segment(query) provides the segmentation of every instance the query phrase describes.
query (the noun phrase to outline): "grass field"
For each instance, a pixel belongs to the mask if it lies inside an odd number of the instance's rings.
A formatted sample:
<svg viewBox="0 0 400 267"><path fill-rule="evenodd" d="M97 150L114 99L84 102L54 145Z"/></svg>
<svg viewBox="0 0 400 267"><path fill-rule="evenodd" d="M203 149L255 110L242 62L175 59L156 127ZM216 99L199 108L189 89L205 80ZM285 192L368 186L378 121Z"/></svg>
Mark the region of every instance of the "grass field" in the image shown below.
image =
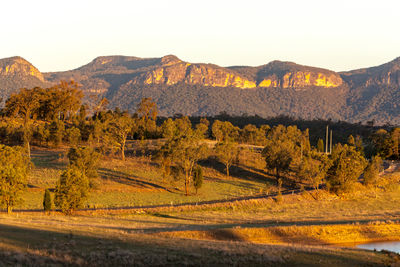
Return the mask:
<svg viewBox="0 0 400 267"><path fill-rule="evenodd" d="M351 223L334 225L330 220L311 223L303 221L299 222L292 220L291 223L265 221L253 223L239 218L251 212L243 211L247 203L238 203L234 211L227 212L226 208L209 207L209 209L195 210L191 207L149 211L79 212L73 216L66 216L56 213L49 215L42 213L16 213L12 215L0 214L0 265L47 265L51 264L74 265L135 265L139 266L154 265L185 265L206 266L213 265L270 266L387 266L398 261L398 256L394 254L355 249L347 243L349 238L364 236L366 242L368 233L370 240L390 234L395 237L400 237L400 226L395 222L387 222L378 221L362 224ZM227 219L235 214L234 219ZM223 213L225 218L219 218ZM193 217L189 214L198 214ZM305 213L311 210L305 209Z"/></svg>
<svg viewBox="0 0 400 267"><path fill-rule="evenodd" d="M352 194L337 196L324 191L314 192L303 191L299 193L267 198L201 205L171 206L163 207L107 210L103 209L79 211L72 216L65 216L55 211L49 215L33 209L41 209L44 189L54 189L60 174L67 164L63 150L36 150L32 153L35 166L29 179L29 187L24 196L25 201L17 208L33 210L10 214L0 213L0 266L31 265L77 265L88 266L142 265L173 266L179 265L210 266L220 265L251 266L387 266L399 263L399 256L394 253L368 251L355 248L353 244L381 240L400 240L400 188L396 185L375 190L362 188ZM156 163L142 157L130 157L125 163L113 157L103 159L99 171L100 177L95 181L96 187L91 191L87 206L99 208L188 203L262 194L276 191L274 179L263 170L262 162L255 154L241 155L250 159L248 165L240 165L232 169L232 177L225 177L223 166L209 162L201 162L205 169L204 185L197 194L192 190L191 196L184 196L183 182L170 178L163 181ZM390 174L396 180L399 173L395 172Z"/></svg>
<svg viewBox="0 0 400 267"><path fill-rule="evenodd" d="M202 201L225 199L236 197L255 195L276 190L273 180L268 174L254 167L260 164L260 159L255 159L252 166L233 167L231 177L226 177L224 173L224 167L220 164L212 166L206 162L204 167L205 173L205 180L201 189L195 195L195 191L192 187L190 196L184 196L183 181L170 177L163 180L158 166L147 157L131 157L124 161L114 158L106 158L101 161L99 171L99 178L94 181L96 186L92 191L87 202L87 207L94 208L137 206L168 204L194 203ZM44 191L47 188L54 189L61 173L66 167L68 161L65 155L65 150L38 150L32 151L32 160L35 165L29 179L29 188L23 197L25 201L15 208L20 209L41 209ZM257 154L252 153L253 160Z"/></svg>

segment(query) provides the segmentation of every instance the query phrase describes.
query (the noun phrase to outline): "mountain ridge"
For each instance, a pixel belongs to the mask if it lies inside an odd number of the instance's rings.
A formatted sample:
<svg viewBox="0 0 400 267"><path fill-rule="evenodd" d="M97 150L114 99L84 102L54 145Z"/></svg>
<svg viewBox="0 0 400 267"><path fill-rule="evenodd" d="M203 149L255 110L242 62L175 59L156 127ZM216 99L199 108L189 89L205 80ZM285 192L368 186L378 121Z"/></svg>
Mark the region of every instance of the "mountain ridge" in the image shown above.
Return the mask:
<svg viewBox="0 0 400 267"><path fill-rule="evenodd" d="M160 108L160 114L168 116L178 113L186 115L215 115L223 111L237 115L245 114L265 116L288 115L303 118L330 118L340 120L357 121L374 120L378 123L400 123L400 106L396 106L400 99L400 57L378 66L343 72L337 72L326 69L277 60L258 66L239 66L223 67L213 64L185 62L174 55L151 58L145 58L116 55L97 57L87 64L69 71L42 73L25 59L18 57L0 59L0 97L6 98L21 87L49 86L63 80L73 79L81 85L88 102L89 96L106 97L110 100L110 107L118 107L133 111L141 97L152 97Z"/></svg>

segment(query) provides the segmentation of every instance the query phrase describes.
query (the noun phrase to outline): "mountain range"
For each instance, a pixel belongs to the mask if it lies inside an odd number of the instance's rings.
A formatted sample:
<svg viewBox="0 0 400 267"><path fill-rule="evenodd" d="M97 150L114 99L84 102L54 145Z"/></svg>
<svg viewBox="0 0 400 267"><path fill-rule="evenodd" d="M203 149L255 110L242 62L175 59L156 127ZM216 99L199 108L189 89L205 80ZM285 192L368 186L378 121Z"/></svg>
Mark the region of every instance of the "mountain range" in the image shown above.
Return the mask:
<svg viewBox="0 0 400 267"><path fill-rule="evenodd" d="M88 102L95 102L105 96L110 102L109 108L117 107L134 112L137 105L143 97L152 97L156 103L162 116L170 116L176 114L206 116L225 112L232 115L258 115L262 117L285 115L306 119L322 119L345 120L351 122L360 122L373 121L377 124L400 124L400 58L379 66L345 72L336 72L325 69L301 65L290 62L275 61L257 67L243 66L221 67L213 64L193 63L186 62L173 55L168 55L160 58L144 58L121 56L109 56L99 57L85 65L70 71L42 73L29 62L20 57L0 59L0 98L4 100L12 93L21 88L47 87L57 83L61 80L74 80L80 84Z"/></svg>

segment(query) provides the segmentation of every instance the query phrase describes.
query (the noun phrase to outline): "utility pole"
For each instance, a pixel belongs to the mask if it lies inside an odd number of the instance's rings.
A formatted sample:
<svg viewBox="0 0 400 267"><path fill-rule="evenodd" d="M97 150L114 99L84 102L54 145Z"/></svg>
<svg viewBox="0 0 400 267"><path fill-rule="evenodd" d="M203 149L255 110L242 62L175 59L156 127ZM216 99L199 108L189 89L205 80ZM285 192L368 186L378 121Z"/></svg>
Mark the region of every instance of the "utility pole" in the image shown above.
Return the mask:
<svg viewBox="0 0 400 267"><path fill-rule="evenodd" d="M330 155L332 152L332 138L333 138L332 134L332 130L330 130Z"/></svg>

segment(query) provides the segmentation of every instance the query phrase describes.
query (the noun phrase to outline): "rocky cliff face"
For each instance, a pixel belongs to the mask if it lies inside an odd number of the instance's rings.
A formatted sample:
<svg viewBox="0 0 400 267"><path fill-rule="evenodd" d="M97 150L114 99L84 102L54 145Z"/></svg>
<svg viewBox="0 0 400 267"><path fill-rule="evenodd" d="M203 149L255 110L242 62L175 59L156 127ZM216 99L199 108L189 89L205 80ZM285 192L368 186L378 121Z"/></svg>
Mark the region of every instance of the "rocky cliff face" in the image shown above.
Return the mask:
<svg viewBox="0 0 400 267"><path fill-rule="evenodd" d="M111 84L115 84L115 75L120 75L123 84L138 85L164 85L169 86L177 84L199 85L210 87L231 87L243 89L250 89L259 87L268 88L291 88L300 89L310 87L317 87L332 88L340 86L343 82L339 74L328 70L303 66L288 62L275 61L263 66L255 67L235 67L225 68L211 64L196 64L183 61L173 55L169 55L161 58L143 58L118 56L98 57L90 63L75 70L63 73L52 73L46 75L51 81L61 77L66 80L68 76L75 79L81 79L84 84L89 77L96 77L108 75L108 79L113 76Z"/></svg>
<svg viewBox="0 0 400 267"><path fill-rule="evenodd" d="M198 85L218 87L235 87L244 89L256 87L256 83L241 76L235 72L225 68L210 64L193 64L182 61L174 56L167 56L162 58L159 65L152 70L145 72L141 74L130 82L132 84L147 84L145 85L158 84L173 85L179 83L184 83L192 85Z"/></svg>
<svg viewBox="0 0 400 267"><path fill-rule="evenodd" d="M12 93L17 91L21 88L44 87L48 85L41 72L35 67L30 63L24 59L20 57L12 57L10 58L0 59L0 99L4 100L0 102L0 109L4 104L4 102Z"/></svg>
<svg viewBox="0 0 400 267"><path fill-rule="evenodd" d="M238 69L238 71L234 68L224 68L210 64L193 64L182 61L174 56L166 56L161 59L160 64L153 69L143 73L131 81L131 84L158 84L173 85L179 83L184 83L192 85L199 85L217 87L233 87L245 89L260 87L294 88L317 87L323 87L328 88L341 86L343 82L339 74L327 70L303 66L292 63L276 61L266 65L258 67L243 67ZM253 75L246 75L246 73L252 73Z"/></svg>
<svg viewBox="0 0 400 267"><path fill-rule="evenodd" d="M257 85L260 87L269 87L292 88L318 87L331 88L342 86L343 81L339 74L328 70L304 66L289 62L275 61L258 68L257 77Z"/></svg>
<svg viewBox="0 0 400 267"><path fill-rule="evenodd" d="M24 59L20 57L12 57L10 58L1 59L0 62L0 76L7 77L14 76L18 76L22 78L22 77L31 76L36 78L43 82L44 82L44 78L41 72L35 67L30 63Z"/></svg>

